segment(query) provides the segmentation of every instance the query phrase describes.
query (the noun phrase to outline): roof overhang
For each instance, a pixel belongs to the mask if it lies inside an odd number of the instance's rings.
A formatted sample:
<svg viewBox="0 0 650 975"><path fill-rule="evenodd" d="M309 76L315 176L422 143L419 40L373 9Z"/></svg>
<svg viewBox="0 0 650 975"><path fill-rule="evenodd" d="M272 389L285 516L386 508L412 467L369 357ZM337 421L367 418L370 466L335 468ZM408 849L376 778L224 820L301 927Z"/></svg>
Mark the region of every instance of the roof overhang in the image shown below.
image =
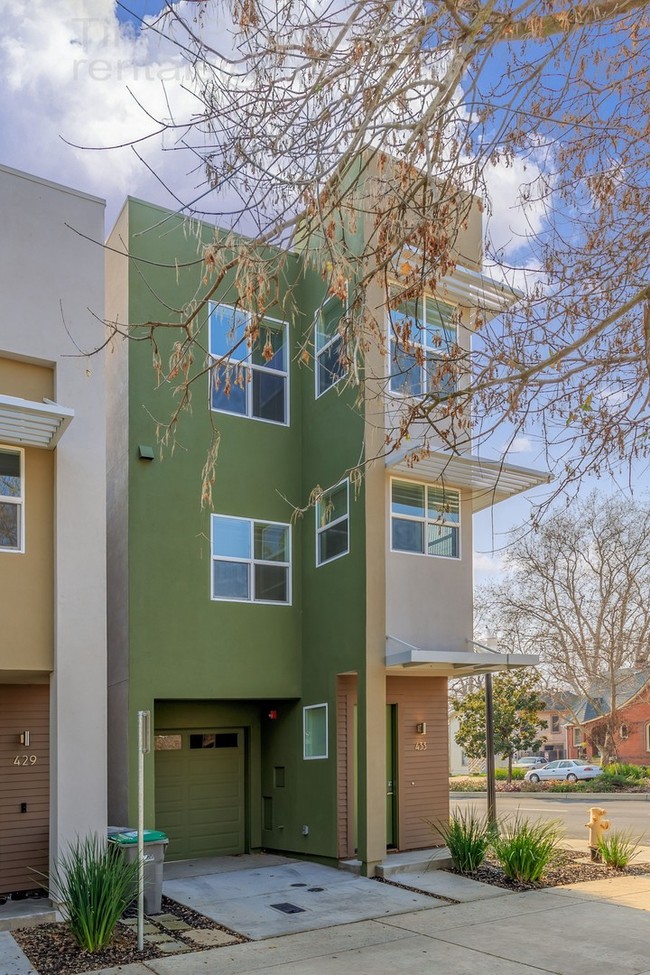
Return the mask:
<svg viewBox="0 0 650 975"><path fill-rule="evenodd" d="M473 511L477 512L532 488L550 482L552 476L547 472L517 466L501 461L484 460L473 455L453 455L440 451L423 451L414 447L409 450L401 450L387 456L386 467L396 474L419 477L432 481L442 481L448 485L467 490L471 496Z"/></svg>
<svg viewBox="0 0 650 975"><path fill-rule="evenodd" d="M457 264L452 272L440 278L436 287L436 294L480 313L480 318L486 321L503 312L525 297L523 292L493 278L488 274ZM398 283L404 280L401 275L399 269L404 263L417 265L422 260L420 251L405 246L393 262L394 271ZM476 321L468 323L471 328L475 325Z"/></svg>
<svg viewBox="0 0 650 975"><path fill-rule="evenodd" d="M454 651L422 648L411 645L392 636L388 636L386 646L386 668L388 673L395 675L407 673L414 676L438 676L457 677L500 672L539 665L539 657L535 655L512 653L503 653L487 650Z"/></svg>
<svg viewBox="0 0 650 975"><path fill-rule="evenodd" d="M49 449L54 449L62 435L74 416L74 410L46 400L41 403L0 394L0 443Z"/></svg>

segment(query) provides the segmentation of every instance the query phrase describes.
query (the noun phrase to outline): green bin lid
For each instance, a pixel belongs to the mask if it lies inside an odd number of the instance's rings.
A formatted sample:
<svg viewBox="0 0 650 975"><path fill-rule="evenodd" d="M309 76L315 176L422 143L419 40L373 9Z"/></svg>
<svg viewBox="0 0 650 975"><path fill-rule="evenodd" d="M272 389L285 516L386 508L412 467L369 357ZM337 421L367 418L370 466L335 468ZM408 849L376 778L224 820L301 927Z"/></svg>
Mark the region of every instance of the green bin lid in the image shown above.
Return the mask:
<svg viewBox="0 0 650 975"><path fill-rule="evenodd" d="M124 845L137 844L138 840L138 834L137 830L129 830L110 836L113 841ZM157 830L145 829L143 833L144 843L149 843L163 841L168 841L168 837L166 833Z"/></svg>

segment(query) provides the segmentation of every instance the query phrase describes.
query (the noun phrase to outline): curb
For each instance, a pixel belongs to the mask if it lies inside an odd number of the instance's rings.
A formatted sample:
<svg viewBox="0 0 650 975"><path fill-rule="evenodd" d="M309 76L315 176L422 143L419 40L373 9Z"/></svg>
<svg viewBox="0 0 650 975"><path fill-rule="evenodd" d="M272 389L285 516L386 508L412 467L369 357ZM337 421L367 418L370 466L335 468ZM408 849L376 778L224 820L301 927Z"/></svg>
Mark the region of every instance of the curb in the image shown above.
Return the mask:
<svg viewBox="0 0 650 975"><path fill-rule="evenodd" d="M500 795L523 797L527 799L537 799L561 801L604 802L610 801L637 801L646 802L650 801L650 793L583 793L579 794L565 793L504 792L503 792L497 792L497 800ZM449 792L450 799L473 798L486 798L486 791L466 792Z"/></svg>

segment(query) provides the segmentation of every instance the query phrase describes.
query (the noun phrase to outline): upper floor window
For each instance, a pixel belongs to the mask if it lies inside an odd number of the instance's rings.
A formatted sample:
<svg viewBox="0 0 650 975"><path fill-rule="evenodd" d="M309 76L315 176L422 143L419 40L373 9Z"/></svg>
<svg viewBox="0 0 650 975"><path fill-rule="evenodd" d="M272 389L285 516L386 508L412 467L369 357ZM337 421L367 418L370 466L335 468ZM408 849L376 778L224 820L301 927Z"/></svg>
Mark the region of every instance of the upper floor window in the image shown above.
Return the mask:
<svg viewBox="0 0 650 975"><path fill-rule="evenodd" d="M391 484L391 549L397 551L455 558L460 558L460 495L458 491L414 482L392 479Z"/></svg>
<svg viewBox="0 0 650 975"><path fill-rule="evenodd" d="M559 733L560 729L560 719L559 715L551 715L551 733Z"/></svg>
<svg viewBox="0 0 650 975"><path fill-rule="evenodd" d="M347 367L340 361L343 348L343 340L338 328L341 320L346 312L346 307L339 297L333 295L326 300L318 311L315 320L316 376L316 398L320 396L347 374Z"/></svg>
<svg viewBox="0 0 650 975"><path fill-rule="evenodd" d="M210 405L213 410L286 425L288 421L288 360L286 323L268 318L260 320L256 336L251 336L252 314L241 309L217 303L209 303L209 354L218 362L210 373Z"/></svg>
<svg viewBox="0 0 650 975"><path fill-rule="evenodd" d="M212 599L289 604L291 600L291 577L290 526L286 524L253 520L244 518L212 515L211 523L212 571Z"/></svg>
<svg viewBox="0 0 650 975"><path fill-rule="evenodd" d="M346 479L332 489L325 491L316 505L316 539L317 565L321 565L347 554L349 550L349 480Z"/></svg>
<svg viewBox="0 0 650 975"><path fill-rule="evenodd" d="M457 343L457 325L454 319L454 308L426 294L421 298L400 303L390 309L389 320L390 354L390 391L404 395L419 396L429 393L448 394L455 389L455 381L450 374L438 375L439 371L446 356L450 355Z"/></svg>
<svg viewBox="0 0 650 975"><path fill-rule="evenodd" d="M23 450L0 447L0 551L7 551L22 552L24 548L24 501Z"/></svg>

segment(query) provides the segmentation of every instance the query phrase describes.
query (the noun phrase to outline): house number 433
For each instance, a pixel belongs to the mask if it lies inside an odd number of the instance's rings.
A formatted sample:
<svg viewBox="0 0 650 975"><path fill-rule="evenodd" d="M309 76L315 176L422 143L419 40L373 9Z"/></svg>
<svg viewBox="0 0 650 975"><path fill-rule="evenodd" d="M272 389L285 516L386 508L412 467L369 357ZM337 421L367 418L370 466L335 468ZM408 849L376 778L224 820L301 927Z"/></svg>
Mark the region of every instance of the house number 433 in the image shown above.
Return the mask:
<svg viewBox="0 0 650 975"><path fill-rule="evenodd" d="M37 756L33 754L31 755L16 755L13 761L13 765L18 766L27 766L36 764L37 760Z"/></svg>
<svg viewBox="0 0 650 975"><path fill-rule="evenodd" d="M415 750L420 751L428 750L427 749L427 742L425 741L416 741L415 744Z"/></svg>

